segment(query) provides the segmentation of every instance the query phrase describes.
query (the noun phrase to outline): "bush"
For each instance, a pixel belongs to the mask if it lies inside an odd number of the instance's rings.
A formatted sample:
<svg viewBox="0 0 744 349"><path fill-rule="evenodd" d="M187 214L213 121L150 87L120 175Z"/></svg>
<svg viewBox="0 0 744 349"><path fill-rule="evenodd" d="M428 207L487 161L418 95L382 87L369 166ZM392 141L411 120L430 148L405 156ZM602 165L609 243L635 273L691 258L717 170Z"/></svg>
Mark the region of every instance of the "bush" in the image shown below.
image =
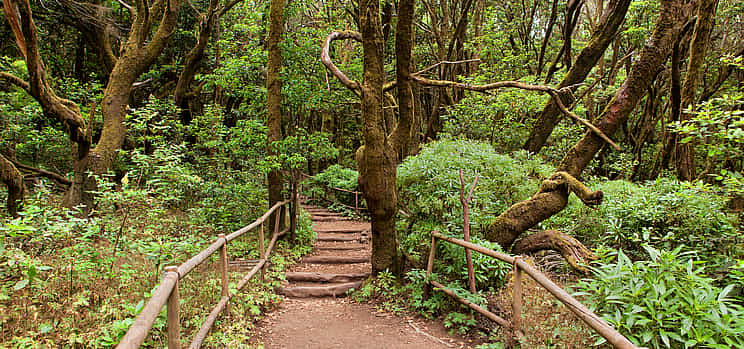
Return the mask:
<svg viewBox="0 0 744 349"><path fill-rule="evenodd" d="M332 165L322 172L312 177L308 178L303 187L303 194L313 198L334 202L340 202L346 205L354 206L356 201L354 194L331 189L338 188L353 191L359 191L357 180L358 176L358 172L338 165Z"/></svg>
<svg viewBox="0 0 744 349"><path fill-rule="evenodd" d="M460 190L459 170L462 169L467 191L476 175L480 176L470 206L471 229L473 240L500 251L498 244L491 244L481 238L483 228L504 210L514 203L527 198L538 189L540 181L551 172L552 168L543 165L536 159L531 158L526 152L516 152L510 156L497 154L488 143L463 140L443 140L427 144L418 155L407 159L398 167L399 205L407 214L400 219L398 231L402 231L398 238L402 249L413 258L419 258L428 251L431 230L439 230L445 234L461 238L463 233L463 220ZM500 285L506 270L498 263L487 257L482 260L475 252L476 276L479 287ZM446 275L459 278L464 277L465 263L463 248L453 246L441 248L440 260L444 261L441 271Z"/></svg>
<svg viewBox="0 0 744 349"><path fill-rule="evenodd" d="M587 297L587 304L635 344L657 348L667 347L676 348L700 347L725 348L744 346L744 309L727 298L732 286L720 289L714 285L714 280L706 277L700 261L695 261L693 252L685 252L679 247L671 251L657 250L649 246L644 246L650 260L632 262L626 254L620 251L612 255L617 257L615 262L606 263L592 270L595 278L582 280L574 288L580 291L574 294Z"/></svg>
<svg viewBox="0 0 744 349"><path fill-rule="evenodd" d="M700 257L723 267L738 253L737 244L739 240L737 236L736 219L725 211L725 200L721 197L713 194L701 192L682 183L667 179L661 179L644 185L640 185L624 181L607 181L589 185L594 190L603 190L605 199L603 204L594 210L583 205L572 195L568 207L560 214L543 223L546 226L566 231L571 230L578 239L590 245L602 245L614 248L621 248L633 259L643 258L645 254L642 248L643 244L648 244L654 248L670 250L682 245L699 252Z"/></svg>

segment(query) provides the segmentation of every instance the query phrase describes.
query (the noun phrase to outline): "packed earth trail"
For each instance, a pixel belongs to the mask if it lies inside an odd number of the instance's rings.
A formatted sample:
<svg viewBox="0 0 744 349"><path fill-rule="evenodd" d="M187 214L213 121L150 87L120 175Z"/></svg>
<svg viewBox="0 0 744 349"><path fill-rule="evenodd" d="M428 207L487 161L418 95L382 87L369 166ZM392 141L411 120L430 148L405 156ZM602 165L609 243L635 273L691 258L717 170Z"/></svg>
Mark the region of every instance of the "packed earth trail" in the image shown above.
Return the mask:
<svg viewBox="0 0 744 349"><path fill-rule="evenodd" d="M415 317L401 317L378 310L373 305L357 303L345 297L348 290L358 289L371 270L369 260L371 253L371 244L369 240L369 223L354 221L325 209L311 206L303 206L312 216L314 230L318 235L312 252L287 272L287 284L277 291L287 297L276 311L267 315L259 325L259 339L266 348L468 348L464 339L449 335L440 323Z"/></svg>

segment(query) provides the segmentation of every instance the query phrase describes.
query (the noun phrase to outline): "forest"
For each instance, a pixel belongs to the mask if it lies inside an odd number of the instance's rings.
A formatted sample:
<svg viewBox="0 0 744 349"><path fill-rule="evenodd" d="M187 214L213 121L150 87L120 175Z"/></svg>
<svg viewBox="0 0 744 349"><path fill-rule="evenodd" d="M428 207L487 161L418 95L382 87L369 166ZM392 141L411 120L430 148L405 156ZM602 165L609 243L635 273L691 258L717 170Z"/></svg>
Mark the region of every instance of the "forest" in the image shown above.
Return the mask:
<svg viewBox="0 0 744 349"><path fill-rule="evenodd" d="M526 282L522 339L427 285L435 275L448 291L509 319L516 267L454 245L440 244L435 263L426 271L434 232L523 258L574 296L635 345L650 348L744 348L744 2L737 0L185 0L4 0L0 30L0 215L0 348L104 348L118 345L162 280L164 268L184 262L223 235L241 229L284 200L293 202L289 213L269 217L266 226L291 229L268 258L264 256L264 240L252 234L231 243L224 258L231 261L269 258L266 269L230 302L230 315L218 318L204 347L261 347L260 320L280 307L285 298L276 293L287 271L313 249L317 237L309 211L297 208L296 198L370 223L370 276L348 298L392 314L432 319L479 348L578 348L610 345L533 283ZM180 332L185 339L197 332L213 304L229 289L208 269L220 262L216 255L180 282ZM142 346L169 347L165 308Z"/></svg>

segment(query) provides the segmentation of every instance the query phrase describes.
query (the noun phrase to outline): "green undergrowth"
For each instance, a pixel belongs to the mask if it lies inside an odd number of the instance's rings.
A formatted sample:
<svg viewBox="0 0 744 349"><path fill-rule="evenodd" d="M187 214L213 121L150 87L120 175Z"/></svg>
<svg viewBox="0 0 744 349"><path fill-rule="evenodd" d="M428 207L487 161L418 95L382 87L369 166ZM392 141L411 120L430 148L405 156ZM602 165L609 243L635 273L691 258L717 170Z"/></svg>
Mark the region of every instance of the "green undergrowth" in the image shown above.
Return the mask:
<svg viewBox="0 0 744 349"><path fill-rule="evenodd" d="M229 192L205 184L199 189L201 200L185 205L171 203L169 198L174 189L159 191L156 179L143 186L136 176L124 178L125 187L103 193L99 198L96 212L89 218L80 218L79 213L50 204L49 199L56 196L45 186L35 187L18 219L3 218L0 235L0 303L4 310L0 315L2 330L0 341L8 348L75 347L96 348L114 346L126 332L160 280L162 269L168 265L178 265L213 242L218 233L230 233L234 228L250 223L265 209L265 204L255 200L244 200L240 217L234 214L235 206L231 204L219 205L212 198L223 195L223 201L240 200L264 192L255 190L254 184L225 183L233 178L222 177L223 183L234 188L250 188L230 192L231 200L224 196ZM280 239L265 282L252 281L231 303L232 315L230 322L219 321L214 331L218 335L208 340L217 346L245 339L246 330L253 322L255 315L273 307L279 300L273 293L281 271L311 249L313 238L309 216L303 215L299 221L299 231L295 245ZM180 284L182 340L189 341L219 297L221 288L216 254L185 277ZM228 244L228 258L258 258L258 241L256 232L252 231ZM163 311L154 325L144 347L163 347L165 342L165 316ZM231 288L239 282L242 273L232 272ZM207 209L215 215L201 215Z"/></svg>
<svg viewBox="0 0 744 349"><path fill-rule="evenodd" d="M358 302L368 302L373 301L380 309L400 315L409 312L416 313L429 319L441 318L446 328L458 333L463 334L471 330L477 323L474 313L468 308L462 305L444 293L436 291L432 288L427 295L425 290L429 279L442 281L437 273L427 276L424 270L414 269L407 272L402 282L389 272L380 273L370 281L364 284L362 288L352 294L352 299ZM462 283L455 281L451 282L444 282L447 288L462 297L474 303L485 307L487 303L483 294L471 294Z"/></svg>
<svg viewBox="0 0 744 349"><path fill-rule="evenodd" d="M695 347L718 348L744 347L744 308L731 297L734 284L721 288L715 286L715 280L707 276L706 262L696 259L694 252L683 252L681 246L669 251L658 250L648 245L643 245L649 259L633 261L622 250L608 255L600 266L592 268L592 278L583 280L575 286L577 296L581 296L593 311L599 314L618 330L637 345L653 348L688 348Z"/></svg>

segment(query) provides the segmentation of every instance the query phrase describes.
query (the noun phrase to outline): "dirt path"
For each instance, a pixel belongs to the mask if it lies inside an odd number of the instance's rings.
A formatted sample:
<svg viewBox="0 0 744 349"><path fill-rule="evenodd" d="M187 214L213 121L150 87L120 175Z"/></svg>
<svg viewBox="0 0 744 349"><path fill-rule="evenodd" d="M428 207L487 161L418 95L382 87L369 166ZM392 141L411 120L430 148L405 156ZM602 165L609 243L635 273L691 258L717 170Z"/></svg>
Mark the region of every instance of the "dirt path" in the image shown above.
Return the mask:
<svg viewBox="0 0 744 349"><path fill-rule="evenodd" d="M368 238L369 223L351 221L320 208L308 206L304 208L313 215L314 228L319 238L311 255L305 257L302 263L294 266L287 275L290 280L280 292L288 296L277 311L267 315L258 326L258 334L266 348L468 348L463 339L449 335L440 323L417 318L399 317L377 310L371 305L356 303L343 297L347 289L358 286L363 275L368 275L371 269L369 262L371 247ZM309 281L321 274L329 282ZM343 263L328 263L340 259L348 261Z"/></svg>

